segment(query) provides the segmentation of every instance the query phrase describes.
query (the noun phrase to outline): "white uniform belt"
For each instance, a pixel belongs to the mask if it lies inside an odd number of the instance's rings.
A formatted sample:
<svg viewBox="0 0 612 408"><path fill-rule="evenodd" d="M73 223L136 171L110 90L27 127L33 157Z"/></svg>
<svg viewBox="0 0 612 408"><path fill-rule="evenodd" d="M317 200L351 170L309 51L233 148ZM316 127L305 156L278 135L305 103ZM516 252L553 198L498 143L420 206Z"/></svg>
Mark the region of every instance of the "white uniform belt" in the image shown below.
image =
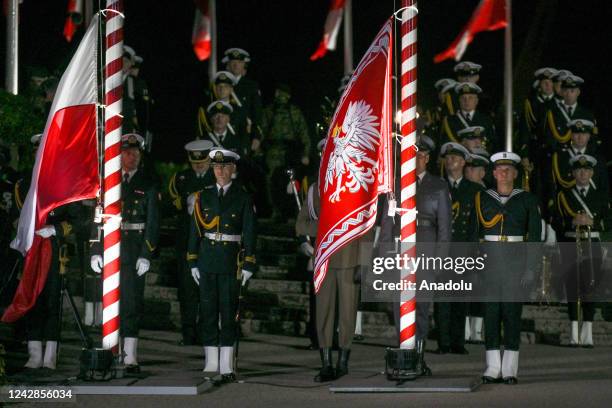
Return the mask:
<svg viewBox="0 0 612 408"><path fill-rule="evenodd" d="M498 242L523 242L525 237L521 236L512 236L500 235L502 236L494 235L485 235L484 238L485 241Z"/></svg>
<svg viewBox="0 0 612 408"><path fill-rule="evenodd" d="M569 238L576 238L576 234L575 230L570 232L566 232L564 235ZM595 238L599 239L600 238L600 234L596 231L592 231L590 234L591 238ZM581 231L580 234L580 238L588 239L588 232L586 231Z"/></svg>
<svg viewBox="0 0 612 408"><path fill-rule="evenodd" d="M144 223L121 223L121 229L124 230L144 230L146 224Z"/></svg>
<svg viewBox="0 0 612 408"><path fill-rule="evenodd" d="M205 233L204 236L209 239L214 241L233 242L240 242L241 240L241 235L233 235L218 233Z"/></svg>

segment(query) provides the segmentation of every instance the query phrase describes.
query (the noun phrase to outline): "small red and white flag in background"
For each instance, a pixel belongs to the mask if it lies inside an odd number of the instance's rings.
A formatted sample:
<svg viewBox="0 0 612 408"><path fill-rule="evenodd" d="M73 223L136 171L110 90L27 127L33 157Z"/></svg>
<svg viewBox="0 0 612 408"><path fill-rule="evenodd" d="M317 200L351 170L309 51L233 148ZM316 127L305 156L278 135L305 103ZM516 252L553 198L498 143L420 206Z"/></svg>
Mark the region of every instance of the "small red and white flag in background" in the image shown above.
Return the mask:
<svg viewBox="0 0 612 408"><path fill-rule="evenodd" d="M82 24L83 18L83 0L69 0L68 4L66 21L65 23L63 32L65 39L70 43L74 34L78 28Z"/></svg>
<svg viewBox="0 0 612 408"><path fill-rule="evenodd" d="M192 36L192 43L195 55L201 61L208 59L210 57L211 49L211 21L208 0L195 0L196 8Z"/></svg>
<svg viewBox="0 0 612 408"><path fill-rule="evenodd" d="M492 31L507 27L506 14L506 0L481 0L479 4L467 24L458 36L448 48L434 57L434 62L438 63L453 57L456 61L460 60L468 46L472 41L476 34L483 31Z"/></svg>
<svg viewBox="0 0 612 408"><path fill-rule="evenodd" d="M325 23L323 37L316 51L311 55L310 60L314 61L325 56L328 50L335 50L339 28L342 22L345 0L331 0L330 8Z"/></svg>
<svg viewBox="0 0 612 408"><path fill-rule="evenodd" d="M326 275L329 258L348 243L366 233L373 225L376 219L378 195L392 190L392 111L391 94L393 61L392 56L392 19L385 23L359 64L348 83L332 119L323 151L319 174L320 211L315 256L314 286L317 293Z"/></svg>
<svg viewBox="0 0 612 408"><path fill-rule="evenodd" d="M69 203L85 199L95 198L99 188L96 125L97 83L98 16L93 20L70 63L60 80L35 160L30 187L20 214L17 234L10 246L25 255L23 275L12 303L6 310L1 320L5 322L12 322L18 319L34 306L37 298L44 287L52 258L50 238L43 238L34 232L45 226L48 214L56 208Z"/></svg>

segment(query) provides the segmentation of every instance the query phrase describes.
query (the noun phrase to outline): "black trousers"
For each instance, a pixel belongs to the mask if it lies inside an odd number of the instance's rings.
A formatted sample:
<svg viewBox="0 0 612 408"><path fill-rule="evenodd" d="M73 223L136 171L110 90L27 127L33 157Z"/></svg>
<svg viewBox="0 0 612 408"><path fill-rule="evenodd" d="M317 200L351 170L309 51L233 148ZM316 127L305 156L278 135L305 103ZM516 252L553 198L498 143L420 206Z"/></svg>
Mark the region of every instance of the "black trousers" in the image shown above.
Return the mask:
<svg viewBox="0 0 612 408"><path fill-rule="evenodd" d="M200 315L202 323L202 340L204 346L218 346L222 347L233 346L237 339L237 328L236 315L240 281L237 280L235 275L203 273L200 280ZM219 318L221 324L219 329Z"/></svg>
<svg viewBox="0 0 612 408"><path fill-rule="evenodd" d="M198 325L198 320L200 297L200 290L193 278L190 269L186 260L186 252L178 252L177 272L178 282L178 294L180 305L182 336L184 340L196 341L199 337L202 328Z"/></svg>
<svg viewBox="0 0 612 408"><path fill-rule="evenodd" d="M144 239L138 231L123 231L121 242L121 266L120 283L121 287L120 304L120 332L122 337L138 337L141 317L143 312L144 300L145 274L141 276L137 276L136 264Z"/></svg>
<svg viewBox="0 0 612 408"><path fill-rule="evenodd" d="M563 261L569 263L573 264L565 278L565 285L568 302L568 314L571 321L579 320L577 301L579 295L581 299L582 321L593 321L595 313L595 303L589 300L591 293L595 290L602 279L602 271L601 267L602 261L602 251L601 244L598 239L594 239L592 243L591 251L589 251L588 244L586 240L581 241L582 259L577 267L577 254L575 245L568 245L564 250ZM591 287L591 264L593 268L594 285ZM592 252L593 258L592 263L588 258L589 252Z"/></svg>
<svg viewBox="0 0 612 408"><path fill-rule="evenodd" d="M485 303L484 312L485 336L485 346L487 350L498 350L503 343L505 350L510 350L519 351L520 342L522 303L494 302ZM502 326L503 328L503 341L502 338Z"/></svg>
<svg viewBox="0 0 612 408"><path fill-rule="evenodd" d="M465 345L465 319L467 312L469 303L459 302L438 302L434 304L434 313L436 322L436 326L438 330L438 347L443 348L455 347L460 348Z"/></svg>
<svg viewBox="0 0 612 408"><path fill-rule="evenodd" d="M59 339L60 327L59 317L61 304L61 280L59 272L59 247L53 238L52 240L52 258L45 285L36 302L34 307L28 313L26 319L27 340L32 341L56 341Z"/></svg>

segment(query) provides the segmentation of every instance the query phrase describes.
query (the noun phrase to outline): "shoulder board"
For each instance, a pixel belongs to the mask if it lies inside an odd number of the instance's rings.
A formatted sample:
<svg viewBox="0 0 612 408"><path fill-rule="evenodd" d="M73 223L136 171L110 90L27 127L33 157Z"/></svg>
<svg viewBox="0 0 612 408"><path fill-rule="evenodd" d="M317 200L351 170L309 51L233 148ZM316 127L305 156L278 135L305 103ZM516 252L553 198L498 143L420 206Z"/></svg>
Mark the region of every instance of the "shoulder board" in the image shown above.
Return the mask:
<svg viewBox="0 0 612 408"><path fill-rule="evenodd" d="M208 185L203 188L205 189L211 189L215 186L213 185Z"/></svg>

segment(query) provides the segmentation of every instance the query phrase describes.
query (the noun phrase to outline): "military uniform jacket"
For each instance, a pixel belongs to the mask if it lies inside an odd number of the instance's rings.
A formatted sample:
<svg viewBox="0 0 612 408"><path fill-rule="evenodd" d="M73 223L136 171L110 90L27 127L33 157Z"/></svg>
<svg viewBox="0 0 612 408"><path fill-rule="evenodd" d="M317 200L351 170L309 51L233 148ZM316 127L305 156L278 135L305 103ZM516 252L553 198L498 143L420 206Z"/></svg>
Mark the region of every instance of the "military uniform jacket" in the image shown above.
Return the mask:
<svg viewBox="0 0 612 408"><path fill-rule="evenodd" d="M449 187L452 203L452 242L474 242L478 241L477 217L475 207L475 197L477 192L483 189L481 185L462 178L457 188Z"/></svg>
<svg viewBox="0 0 612 408"><path fill-rule="evenodd" d="M566 111L562 100L555 103L551 103L543 121L543 138L541 144L543 148L555 148L559 145L565 145L571 141L571 132L566 124L573 119L585 119L591 121L596 124L595 118L592 112L578 103L570 116ZM594 130L594 137L596 134L596 130ZM598 140L596 143L601 143ZM595 142L595 140L590 141Z"/></svg>
<svg viewBox="0 0 612 408"><path fill-rule="evenodd" d="M495 127L490 117L476 110L469 122L463 115L461 111L457 111L454 115L445 117L442 122L442 127L440 135L440 145L441 145L447 142L453 142L460 143L460 139L457 134L459 131L472 126L481 126L485 128L484 133L486 139L483 143L489 151L496 146L496 142Z"/></svg>
<svg viewBox="0 0 612 408"><path fill-rule="evenodd" d="M534 242L541 242L541 217L536 196L530 193L520 189L513 189L506 203L503 204L500 196L495 189L489 189L485 191L480 191L476 193L475 203L478 220L480 238L484 238L485 235L504 236L523 236L525 241Z"/></svg>
<svg viewBox="0 0 612 408"><path fill-rule="evenodd" d="M559 147L554 151L550 165L551 167L550 176L557 192L566 189L571 189L575 184L575 180L572 173L572 168L568 161L579 154L571 144L564 147ZM597 164L594 170L593 177L591 180L591 187L602 191L607 196L609 193L609 181L607 169L605 165L606 161L604 157L597 153L592 143L589 143L582 154L591 155L597 159Z"/></svg>
<svg viewBox="0 0 612 408"><path fill-rule="evenodd" d="M224 101L229 103L233 109L230 115L230 126L237 134L247 134L247 111L244 105L232 96L229 98L231 99ZM206 109L210 104L218 100L211 88L211 90L205 93L202 103L198 110L197 125L197 134L201 138L211 131L211 126L207 116Z"/></svg>
<svg viewBox="0 0 612 408"><path fill-rule="evenodd" d="M567 232L575 232L575 226L571 224L573 219L579 212L589 215L593 220L592 232L602 232L606 230L606 225L609 209L608 196L601 191L590 187L585 197L581 196L579 191L575 186L570 189L565 189L558 192L556 202L555 226L562 236ZM571 238L572 242L576 238Z"/></svg>
<svg viewBox="0 0 612 408"><path fill-rule="evenodd" d="M261 124L262 116L262 105L261 94L257 82L246 77L242 76L234 87L234 91L240 100L241 103L246 112L246 116L253 122L254 126L258 126Z"/></svg>
<svg viewBox="0 0 612 408"><path fill-rule="evenodd" d="M216 184L205 187L201 192L196 193L196 197L193 214L190 224L187 259L191 268L198 267L201 273L224 274L237 274L242 269L255 273L256 265L255 251L256 241L256 224L255 213L251 197L244 190L241 184L234 180L221 200L219 199ZM241 237L240 242L230 242L211 239L205 234L222 234Z"/></svg>
<svg viewBox="0 0 612 408"><path fill-rule="evenodd" d="M247 155L250 147L245 135L237 133L233 131L228 128L224 135L218 135L211 131L206 133L202 138L204 140L209 140L213 143L215 147L218 147L234 151L235 152L242 156Z"/></svg>

